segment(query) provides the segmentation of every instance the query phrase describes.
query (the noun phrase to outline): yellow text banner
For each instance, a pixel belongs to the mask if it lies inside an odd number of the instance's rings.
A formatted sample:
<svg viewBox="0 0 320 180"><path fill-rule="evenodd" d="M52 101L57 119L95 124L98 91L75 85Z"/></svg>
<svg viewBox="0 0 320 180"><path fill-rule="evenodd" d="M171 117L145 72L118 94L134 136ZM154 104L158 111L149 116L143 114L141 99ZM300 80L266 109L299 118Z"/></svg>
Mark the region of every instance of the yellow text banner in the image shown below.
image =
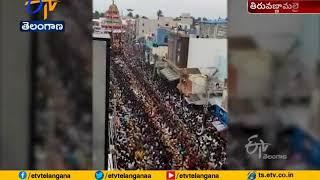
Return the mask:
<svg viewBox="0 0 320 180"><path fill-rule="evenodd" d="M45 179L50 180L108 180L106 179L115 180L219 180L271 180L275 179L298 180L306 180L315 179L320 180L320 171L179 171L112 171L34 171L22 170L20 171L0 171L0 179L7 180L41 180Z"/></svg>

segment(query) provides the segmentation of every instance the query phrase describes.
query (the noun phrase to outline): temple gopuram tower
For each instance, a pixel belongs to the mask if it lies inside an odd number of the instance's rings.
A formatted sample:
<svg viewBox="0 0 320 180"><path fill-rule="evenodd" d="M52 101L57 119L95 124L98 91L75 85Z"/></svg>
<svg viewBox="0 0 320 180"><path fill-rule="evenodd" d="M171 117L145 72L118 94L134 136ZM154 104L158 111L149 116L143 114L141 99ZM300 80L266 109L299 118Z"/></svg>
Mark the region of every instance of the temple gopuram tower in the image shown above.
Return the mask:
<svg viewBox="0 0 320 180"><path fill-rule="evenodd" d="M106 18L102 26L102 27L106 29L107 32L118 33L122 33L123 31L123 27L121 19L118 8L113 0L111 5L110 5L108 10L105 13L105 18Z"/></svg>
<svg viewBox="0 0 320 180"><path fill-rule="evenodd" d="M101 25L105 32L109 33L111 37L112 49L113 54L121 54L123 49L123 36L125 31L124 30L122 22L118 8L115 3L114 0L112 0L112 4L110 5L108 10L105 13L105 19Z"/></svg>

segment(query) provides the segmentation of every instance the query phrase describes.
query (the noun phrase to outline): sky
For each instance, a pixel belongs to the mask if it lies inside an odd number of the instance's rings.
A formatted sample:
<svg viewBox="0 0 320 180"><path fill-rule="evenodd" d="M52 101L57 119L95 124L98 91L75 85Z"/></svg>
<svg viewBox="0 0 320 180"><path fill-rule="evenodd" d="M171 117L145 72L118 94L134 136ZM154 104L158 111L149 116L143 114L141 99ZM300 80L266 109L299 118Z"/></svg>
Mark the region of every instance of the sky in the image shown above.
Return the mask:
<svg viewBox="0 0 320 180"><path fill-rule="evenodd" d="M196 17L206 17L210 19L221 17L227 17L227 0L115 0L115 3L118 7L121 14L122 12L125 16L128 13L126 9L131 8L129 9L134 9L133 15L138 14L141 16L146 16L150 18L155 18L157 10L161 9L164 15L164 16L177 17L181 15L181 13L191 13L192 16ZM100 12L105 12L108 8L111 3L112 5L112 0L93 0L93 10L96 10Z"/></svg>

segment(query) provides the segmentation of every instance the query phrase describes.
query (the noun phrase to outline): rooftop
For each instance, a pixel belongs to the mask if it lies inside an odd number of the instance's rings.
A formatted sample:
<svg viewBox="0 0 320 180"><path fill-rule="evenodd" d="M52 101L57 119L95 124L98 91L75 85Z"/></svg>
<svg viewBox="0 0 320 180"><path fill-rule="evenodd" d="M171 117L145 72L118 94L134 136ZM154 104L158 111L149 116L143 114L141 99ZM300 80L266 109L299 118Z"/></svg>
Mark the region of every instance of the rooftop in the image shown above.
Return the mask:
<svg viewBox="0 0 320 180"><path fill-rule="evenodd" d="M217 19L210 20L212 19L204 21L203 20L198 23L211 24L222 24L227 23L227 19L219 18Z"/></svg>
<svg viewBox="0 0 320 180"><path fill-rule="evenodd" d="M103 40L110 39L110 37L109 33L102 33L94 32L92 35L93 39L98 39Z"/></svg>

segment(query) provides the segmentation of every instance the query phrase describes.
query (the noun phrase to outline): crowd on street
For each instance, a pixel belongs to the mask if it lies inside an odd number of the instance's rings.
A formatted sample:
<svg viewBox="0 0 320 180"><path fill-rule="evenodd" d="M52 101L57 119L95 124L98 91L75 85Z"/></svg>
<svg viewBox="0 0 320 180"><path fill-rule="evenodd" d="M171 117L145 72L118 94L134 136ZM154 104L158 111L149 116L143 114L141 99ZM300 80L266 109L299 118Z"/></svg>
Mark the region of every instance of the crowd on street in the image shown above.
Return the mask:
<svg viewBox="0 0 320 180"><path fill-rule="evenodd" d="M109 108L110 120L114 125L115 129L114 133L117 169L205 169L221 169L225 168L226 158L226 141L217 131L213 125L213 121L218 120L211 113L206 111L202 106L189 105L186 101L180 94L176 86L176 82L168 82L165 78L158 74L154 74L154 67L144 60L144 54L141 48L137 48L130 44L125 44L124 52L119 55L113 56L111 62L111 74Z"/></svg>

